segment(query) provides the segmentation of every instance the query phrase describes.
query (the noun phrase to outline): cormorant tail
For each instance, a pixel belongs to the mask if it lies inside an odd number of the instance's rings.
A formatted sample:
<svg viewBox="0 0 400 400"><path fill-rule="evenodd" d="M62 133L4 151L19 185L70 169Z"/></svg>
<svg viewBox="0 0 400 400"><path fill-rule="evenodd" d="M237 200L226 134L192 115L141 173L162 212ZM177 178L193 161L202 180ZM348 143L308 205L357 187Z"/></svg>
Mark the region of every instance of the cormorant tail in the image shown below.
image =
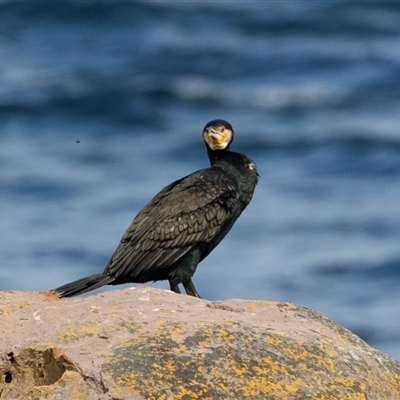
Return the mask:
<svg viewBox="0 0 400 400"><path fill-rule="evenodd" d="M115 277L107 275L102 272L88 276L66 284L55 289L52 290L61 297L71 297L77 295L82 294L87 292L109 284L115 281Z"/></svg>

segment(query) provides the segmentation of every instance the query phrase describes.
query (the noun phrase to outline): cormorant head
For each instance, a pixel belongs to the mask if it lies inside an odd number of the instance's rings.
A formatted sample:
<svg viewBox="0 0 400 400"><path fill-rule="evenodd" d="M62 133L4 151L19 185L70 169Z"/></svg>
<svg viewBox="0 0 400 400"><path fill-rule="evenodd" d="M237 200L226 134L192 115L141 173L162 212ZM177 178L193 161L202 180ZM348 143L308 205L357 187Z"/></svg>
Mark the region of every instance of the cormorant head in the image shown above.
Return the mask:
<svg viewBox="0 0 400 400"><path fill-rule="evenodd" d="M202 136L206 144L211 151L225 150L229 150L229 146L232 142L234 137L234 133L233 128L229 122L220 119L216 119L209 122L205 125Z"/></svg>

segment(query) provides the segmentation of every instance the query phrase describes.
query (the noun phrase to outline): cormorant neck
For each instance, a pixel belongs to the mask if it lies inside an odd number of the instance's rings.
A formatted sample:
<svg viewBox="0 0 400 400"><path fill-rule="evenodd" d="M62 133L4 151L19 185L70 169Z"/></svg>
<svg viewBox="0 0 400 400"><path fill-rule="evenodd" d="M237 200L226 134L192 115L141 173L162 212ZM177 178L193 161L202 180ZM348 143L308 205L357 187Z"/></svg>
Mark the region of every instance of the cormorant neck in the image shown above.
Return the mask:
<svg viewBox="0 0 400 400"><path fill-rule="evenodd" d="M212 150L208 145L207 147L207 151L211 166L213 166L221 157L224 154L230 151L229 146L223 150Z"/></svg>

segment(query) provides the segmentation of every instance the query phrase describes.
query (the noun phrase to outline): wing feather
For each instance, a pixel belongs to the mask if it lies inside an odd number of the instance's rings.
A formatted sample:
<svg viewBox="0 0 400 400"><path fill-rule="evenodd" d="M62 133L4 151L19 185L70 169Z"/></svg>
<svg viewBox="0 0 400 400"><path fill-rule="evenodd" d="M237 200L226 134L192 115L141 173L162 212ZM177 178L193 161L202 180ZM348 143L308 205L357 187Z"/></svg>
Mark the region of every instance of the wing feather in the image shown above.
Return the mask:
<svg viewBox="0 0 400 400"><path fill-rule="evenodd" d="M152 271L168 268L200 242L209 243L220 231L226 222L230 221L239 201L235 184L220 170L217 174L213 167L190 175L167 186L160 192L140 211L124 234L119 245L110 260L105 270L107 274L120 278L139 279L141 274L147 274Z"/></svg>

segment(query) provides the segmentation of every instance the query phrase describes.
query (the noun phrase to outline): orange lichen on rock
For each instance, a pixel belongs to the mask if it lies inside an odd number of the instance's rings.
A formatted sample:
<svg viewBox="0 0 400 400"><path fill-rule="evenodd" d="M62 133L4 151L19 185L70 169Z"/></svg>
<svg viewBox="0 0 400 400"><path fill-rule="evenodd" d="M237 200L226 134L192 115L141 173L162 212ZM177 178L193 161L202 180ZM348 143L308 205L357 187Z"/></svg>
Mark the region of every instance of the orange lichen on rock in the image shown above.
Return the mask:
<svg viewBox="0 0 400 400"><path fill-rule="evenodd" d="M381 400L400 399L400 363L371 347L349 331L320 314L293 304L262 301L230 300L219 302L211 302L160 290L140 287L79 298L59 300L40 293L29 292L0 292L0 334L2 338L0 358L0 399L7 399L114 399L230 399L260 399Z"/></svg>

